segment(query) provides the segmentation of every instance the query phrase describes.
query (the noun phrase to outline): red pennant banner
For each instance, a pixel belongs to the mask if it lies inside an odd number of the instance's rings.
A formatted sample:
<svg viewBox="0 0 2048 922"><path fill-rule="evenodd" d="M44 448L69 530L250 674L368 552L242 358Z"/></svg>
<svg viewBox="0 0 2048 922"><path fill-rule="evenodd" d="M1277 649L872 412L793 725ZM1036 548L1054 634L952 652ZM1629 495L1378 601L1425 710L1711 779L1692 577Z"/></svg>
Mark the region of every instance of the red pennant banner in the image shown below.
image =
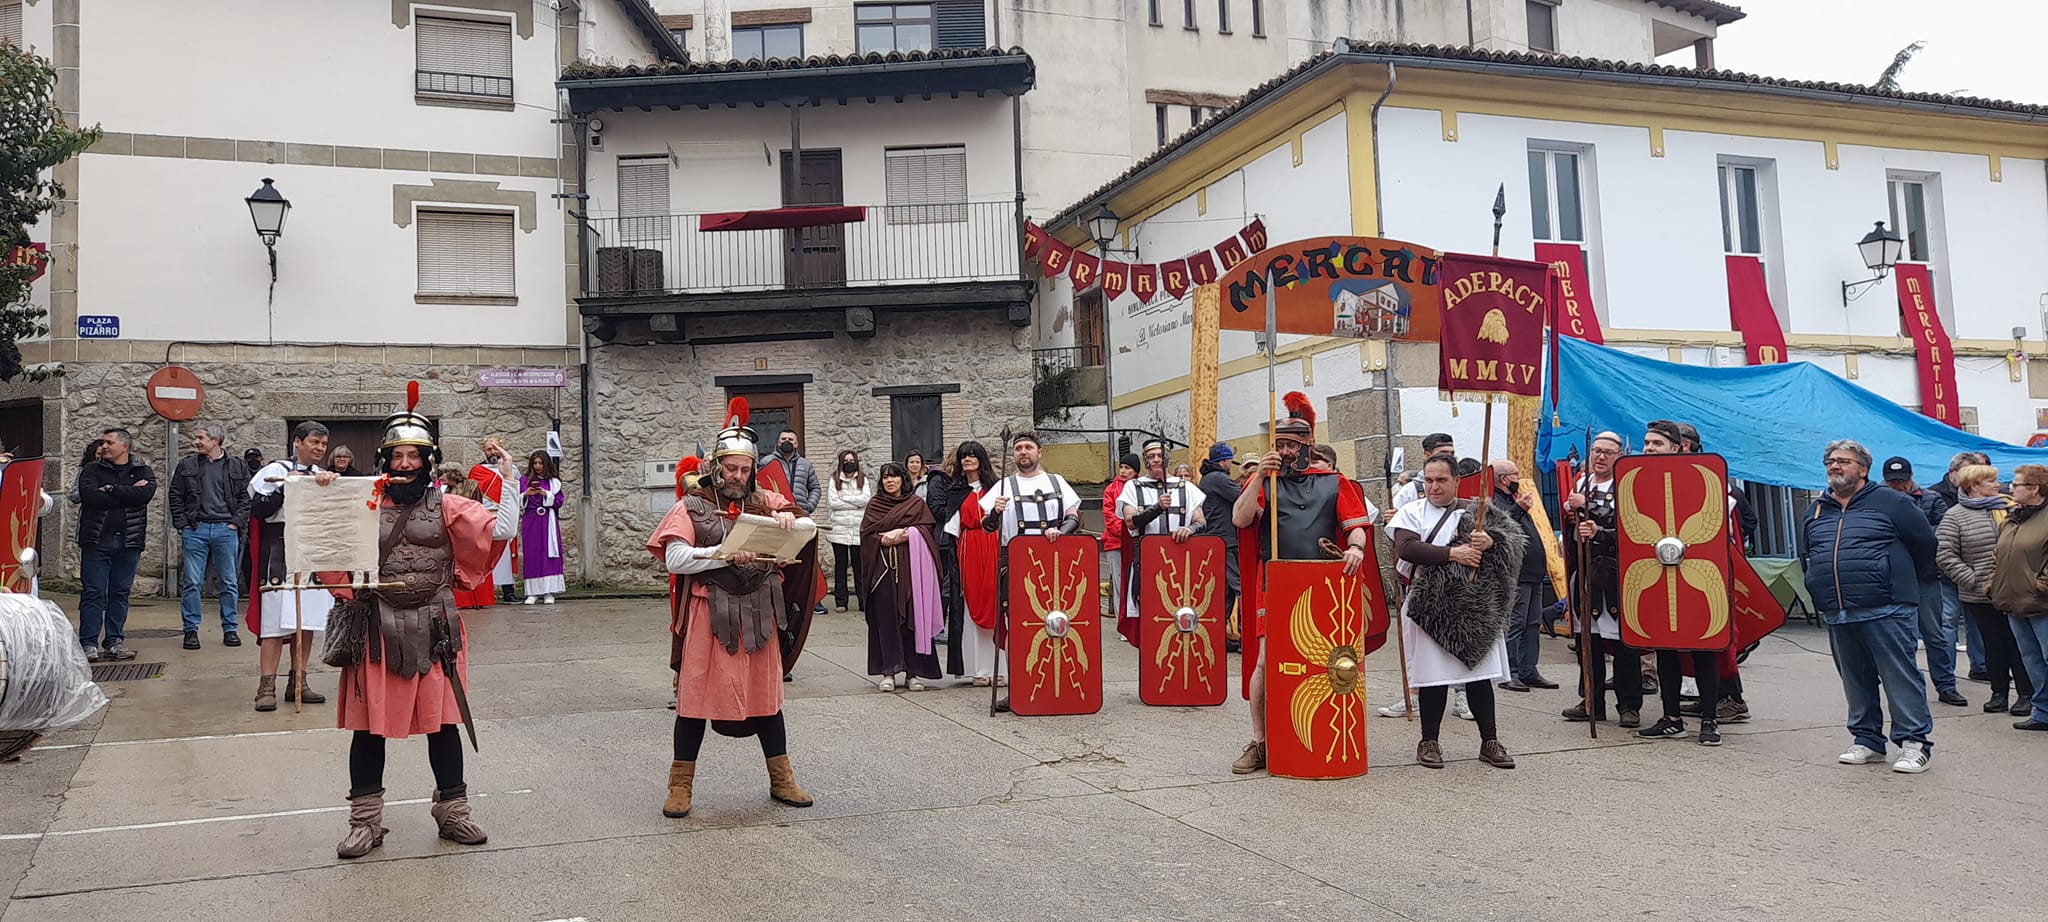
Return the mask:
<svg viewBox="0 0 2048 922"><path fill-rule="evenodd" d="M1931 277L1925 265L1900 263L1894 268L1905 330L1915 345L1921 388L1921 413L1951 426L1960 427L1959 399L1955 387L1955 371L1951 342L1938 314Z"/></svg>
<svg viewBox="0 0 2048 922"><path fill-rule="evenodd" d="M1028 220L1023 223L1023 251L1025 258L1029 259L1036 256L1047 237L1046 233L1043 228Z"/></svg>
<svg viewBox="0 0 2048 922"><path fill-rule="evenodd" d="M1249 254L1244 245L1237 237L1233 237L1215 246L1213 251L1222 267L1223 271L1227 272L1245 259Z"/></svg>
<svg viewBox="0 0 2048 922"><path fill-rule="evenodd" d="M1576 243L1538 243L1534 247L1536 260L1549 264L1558 277L1556 299L1553 309L1556 315L1556 327L1564 334L1597 344L1604 344L1604 339L1591 296L1584 249Z"/></svg>
<svg viewBox="0 0 2048 922"><path fill-rule="evenodd" d="M1255 219L1240 232L1239 236L1248 251L1254 253L1262 251L1268 247L1269 243L1268 234L1262 219Z"/></svg>
<svg viewBox="0 0 2048 922"><path fill-rule="evenodd" d="M1141 303L1149 303L1156 297L1158 290L1156 267L1150 264L1137 264L1130 267L1130 290Z"/></svg>
<svg viewBox="0 0 2048 922"><path fill-rule="evenodd" d="M1552 287L1546 263L1447 253L1443 260L1439 393L1445 399L1490 399L1500 396L1541 396L1539 375L1543 356L1543 327L1549 309L1548 294Z"/></svg>
<svg viewBox="0 0 2048 922"><path fill-rule="evenodd" d="M1742 333L1747 363L1751 366L1787 362L1787 347L1780 323L1772 307L1762 265L1758 257L1742 255L1725 256L1731 320L1734 328Z"/></svg>
<svg viewBox="0 0 2048 922"><path fill-rule="evenodd" d="M1128 288L1131 266L1125 263L1105 259L1101 265L1100 281L1105 302L1111 302L1122 296Z"/></svg>
<svg viewBox="0 0 2048 922"><path fill-rule="evenodd" d="M1193 285L1201 285L1213 283L1217 280L1218 276L1216 265L1211 253L1206 251L1188 257L1186 261L1190 280Z"/></svg>
<svg viewBox="0 0 2048 922"><path fill-rule="evenodd" d="M1160 287L1168 296L1177 299L1182 297L1191 287L1186 259L1180 259L1160 264Z"/></svg>
<svg viewBox="0 0 2048 922"><path fill-rule="evenodd" d="M1097 282L1101 266L1100 258L1091 254L1075 252L1072 258L1071 266L1068 274L1073 283L1076 292L1084 291L1094 286Z"/></svg>
<svg viewBox="0 0 2048 922"><path fill-rule="evenodd" d="M1073 260L1074 249L1056 238L1047 237L1044 241L1039 255L1039 259L1043 275L1048 278L1057 278L1067 272Z"/></svg>

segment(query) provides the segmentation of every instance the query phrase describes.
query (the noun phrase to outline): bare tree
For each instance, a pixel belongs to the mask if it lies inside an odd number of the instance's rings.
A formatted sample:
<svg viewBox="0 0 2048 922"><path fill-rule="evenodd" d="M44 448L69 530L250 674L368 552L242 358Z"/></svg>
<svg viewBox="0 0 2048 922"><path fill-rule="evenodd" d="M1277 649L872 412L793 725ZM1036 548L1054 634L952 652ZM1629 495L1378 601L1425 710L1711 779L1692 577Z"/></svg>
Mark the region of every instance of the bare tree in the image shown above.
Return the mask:
<svg viewBox="0 0 2048 922"><path fill-rule="evenodd" d="M1901 49L1895 56L1891 64L1887 66L1875 83L1874 89L1895 92L1900 91L1899 75L1916 53L1924 48L1925 42L1915 41Z"/></svg>

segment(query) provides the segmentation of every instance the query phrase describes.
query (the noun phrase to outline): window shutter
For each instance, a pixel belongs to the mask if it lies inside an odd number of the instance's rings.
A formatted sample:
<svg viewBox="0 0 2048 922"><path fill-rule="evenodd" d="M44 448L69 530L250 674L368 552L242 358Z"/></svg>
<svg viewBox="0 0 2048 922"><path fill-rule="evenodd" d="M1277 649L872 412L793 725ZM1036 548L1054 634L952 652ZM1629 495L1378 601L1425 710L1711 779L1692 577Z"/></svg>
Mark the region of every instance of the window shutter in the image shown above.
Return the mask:
<svg viewBox="0 0 2048 922"><path fill-rule="evenodd" d="M941 50L952 49L981 49L987 47L984 0L936 0L934 7L934 47Z"/></svg>
<svg viewBox="0 0 2048 922"><path fill-rule="evenodd" d="M415 20L418 80L418 90L509 98L511 94L512 62L512 32L510 23L492 23L421 16Z"/></svg>
<svg viewBox="0 0 2048 922"><path fill-rule="evenodd" d="M629 244L647 241L664 241L670 238L669 160L666 156L652 157L619 158L618 163L618 209L622 235Z"/></svg>
<svg viewBox="0 0 2048 922"><path fill-rule="evenodd" d="M19 47L25 46L23 39L22 0L0 0L0 40L8 41Z"/></svg>
<svg viewBox="0 0 2048 922"><path fill-rule="evenodd" d="M962 222L966 220L967 181L964 146L891 150L885 152L886 208L889 224L908 224Z"/></svg>
<svg viewBox="0 0 2048 922"><path fill-rule="evenodd" d="M418 244L418 288L420 294L507 297L516 297L514 265L514 226L511 214L421 211L416 216Z"/></svg>

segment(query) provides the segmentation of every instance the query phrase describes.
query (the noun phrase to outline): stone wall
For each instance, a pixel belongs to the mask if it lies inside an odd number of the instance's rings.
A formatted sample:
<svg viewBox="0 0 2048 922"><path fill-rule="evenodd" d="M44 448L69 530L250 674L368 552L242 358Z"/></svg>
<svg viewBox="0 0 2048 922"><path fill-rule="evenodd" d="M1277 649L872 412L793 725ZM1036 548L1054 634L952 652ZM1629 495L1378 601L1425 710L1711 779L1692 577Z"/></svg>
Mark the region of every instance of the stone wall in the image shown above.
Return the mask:
<svg viewBox="0 0 2048 922"><path fill-rule="evenodd" d="M226 427L228 450L236 456L253 445L275 460L289 444L286 419L378 420L403 408L406 380L419 380L422 393L420 412L439 421L443 449L449 460L467 465L479 459L478 442L494 434L520 455L543 446L551 418L562 417L564 453L562 474L571 496L562 518L572 580L578 569L575 561L580 441L577 376L572 367L567 388L478 388L477 365L376 362L371 355L339 355L332 349L301 352L299 347L237 347L232 361L185 361L206 388L204 410L197 419L179 426L179 445L169 446L170 425L147 407L144 382L161 365L144 362L70 362L66 377L38 386L0 386L0 399L37 394L45 398L46 455L56 469L45 480L60 506L45 522L46 574L76 579L78 570L75 528L78 510L63 499L76 480L82 447L108 427L127 427L135 436L135 454L156 469L162 482L151 510L151 536L138 571L137 594L159 592L165 572L168 529L168 479L177 460L189 451L190 426L211 423ZM373 463L374 445L355 445L359 467Z"/></svg>
<svg viewBox="0 0 2048 922"><path fill-rule="evenodd" d="M656 563L643 546L661 517L649 503L663 491L643 488L642 462L674 459L710 447L728 395L715 381L721 376L812 375L804 389L805 453L823 469L842 448L859 450L871 473L890 449L890 397L874 395L874 388L907 385L959 385L959 391L941 397L945 443L977 439L996 452L1003 428L1025 429L1031 421L1030 331L1011 326L1000 313L988 311L930 311L916 313L876 312L874 338L854 339L838 328L838 314L722 318L713 329L692 328L692 334L729 336L832 335L822 338L715 344L615 343L592 349L593 439L599 563L606 582L654 585L661 579Z"/></svg>

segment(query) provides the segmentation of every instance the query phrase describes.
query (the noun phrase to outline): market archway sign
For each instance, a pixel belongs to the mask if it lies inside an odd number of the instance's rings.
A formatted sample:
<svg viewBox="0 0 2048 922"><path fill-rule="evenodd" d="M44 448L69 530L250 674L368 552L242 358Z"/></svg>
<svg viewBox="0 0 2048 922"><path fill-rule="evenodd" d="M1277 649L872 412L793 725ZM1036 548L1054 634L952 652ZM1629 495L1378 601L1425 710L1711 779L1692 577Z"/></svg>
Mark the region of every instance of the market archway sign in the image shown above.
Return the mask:
<svg viewBox="0 0 2048 922"><path fill-rule="evenodd" d="M1235 264L1220 280L1221 329L1260 332L1266 328L1266 298L1269 288L1274 294L1277 333L1436 342L1439 338L1442 252L1402 241L1373 237L1333 236L1308 238L1274 245Z"/></svg>

